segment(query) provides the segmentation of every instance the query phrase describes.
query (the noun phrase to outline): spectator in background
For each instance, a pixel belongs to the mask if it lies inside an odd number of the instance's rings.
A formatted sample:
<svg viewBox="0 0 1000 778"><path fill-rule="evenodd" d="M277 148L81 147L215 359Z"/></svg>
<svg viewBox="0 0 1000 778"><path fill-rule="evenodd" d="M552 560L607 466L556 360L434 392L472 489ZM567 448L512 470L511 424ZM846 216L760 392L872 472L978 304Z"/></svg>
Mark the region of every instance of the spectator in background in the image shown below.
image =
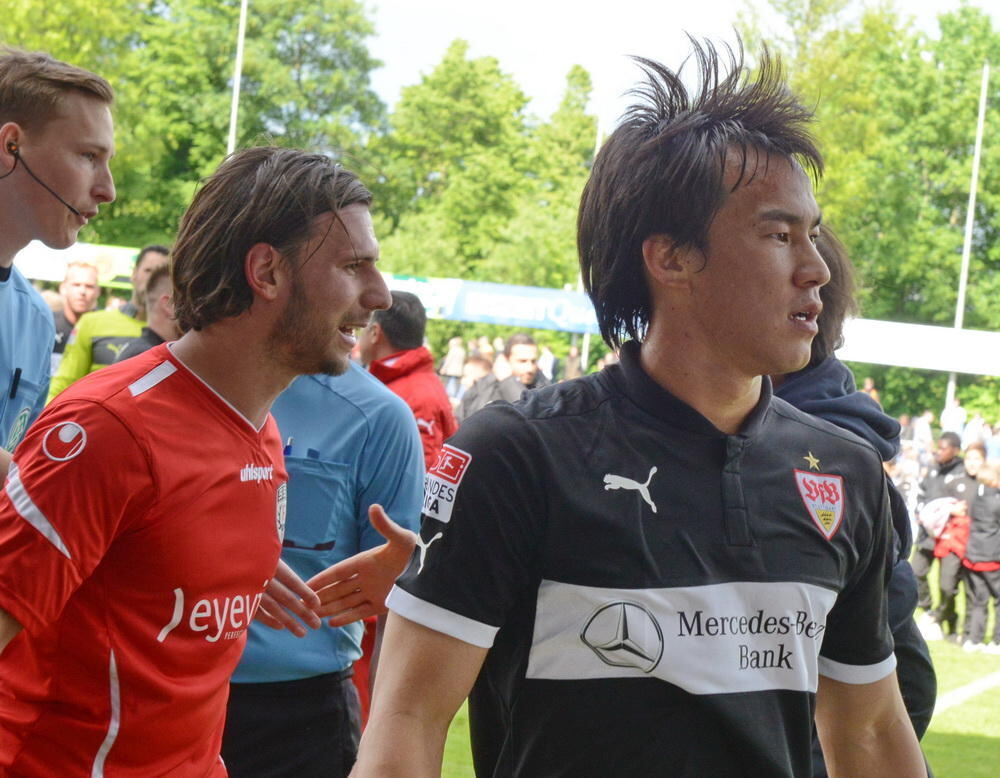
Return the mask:
<svg viewBox="0 0 1000 778"><path fill-rule="evenodd" d="M942 432L953 432L957 434L961 440L967 417L967 412L962 406L958 397L956 395L948 404L946 408L942 411L940 419Z"/></svg>
<svg viewBox="0 0 1000 778"><path fill-rule="evenodd" d="M453 408L457 408L465 394L477 381L486 376L492 374L492 362L485 357L477 354L473 354L466 360L463 370L460 389L457 397L452 398L452 402Z"/></svg>
<svg viewBox="0 0 1000 778"><path fill-rule="evenodd" d="M929 529L934 519L930 514L935 511L941 503L934 503L941 498L951 497L950 488L951 483L966 476L960 453L960 437L954 432L948 431L940 436L934 455L936 465L921 484L918 508L918 520L920 524L911 563L918 582L918 606L926 611L924 635L931 638L939 638L941 627L938 611L934 610L928 577L935 558L934 551L937 533Z"/></svg>
<svg viewBox="0 0 1000 778"><path fill-rule="evenodd" d="M934 439L932 427L935 418L933 412L929 410L926 410L913 421L914 440L917 446L918 453L922 464L925 464L925 454L929 454L934 448Z"/></svg>
<svg viewBox="0 0 1000 778"><path fill-rule="evenodd" d="M981 651L1000 655L1000 488L1000 470L995 466L987 464L979 469L976 493L972 501L970 534L963 563L965 576L966 598L966 633L963 648L968 651ZM994 606L993 611L994 628L991 643L985 644L988 604L992 596Z"/></svg>
<svg viewBox="0 0 1000 778"><path fill-rule="evenodd" d="M555 382L557 379L559 365L559 361L555 356L548 345L542 345L538 360L538 369L549 383Z"/></svg>
<svg viewBox="0 0 1000 778"><path fill-rule="evenodd" d="M951 500L949 515L939 534L935 537L934 556L939 566L939 604L931 613L932 621L940 627L944 638L957 643L962 642L958 624L956 601L963 570L962 561L965 557L971 522L969 509L978 487L976 476L985 462L985 449L980 442L967 448L962 463L963 473L950 480L945 488L945 496Z"/></svg>
<svg viewBox="0 0 1000 778"><path fill-rule="evenodd" d="M100 205L115 200L115 190L108 163L114 151L114 133L110 109L114 92L102 77L54 59L43 53L32 53L0 48L0 393L0 477L6 474L11 454L42 409L49 391L55 331L51 310L14 265L14 256L34 239L53 249L64 249L76 243L79 230L97 214Z"/></svg>
<svg viewBox="0 0 1000 778"><path fill-rule="evenodd" d="M1000 465L1000 423L993 426L992 433L986 444L987 458L987 462L992 465Z"/></svg>
<svg viewBox="0 0 1000 778"><path fill-rule="evenodd" d="M406 402L415 417L423 448L426 467L430 468L435 462L445 441L456 431L457 425L448 396L434 371L433 356L423 344L426 326L426 311L420 299L412 293L401 291L391 291L392 303L390 309L374 312L368 325L362 332L359 339L361 360L371 373Z"/></svg>
<svg viewBox="0 0 1000 778"><path fill-rule="evenodd" d="M114 363L125 346L133 340L141 336L146 320L144 291L149 277L155 267L167 263L169 248L159 245L151 245L142 249L137 257L131 277L132 293L130 303L118 310L95 311L82 316L73 331L67 344L58 370L52 379L48 397L49 401L81 377Z"/></svg>
<svg viewBox="0 0 1000 778"><path fill-rule="evenodd" d="M963 430L961 437L963 450L976 443L985 444L991 435L990 428L981 414L977 411L972 413Z"/></svg>
<svg viewBox="0 0 1000 778"><path fill-rule="evenodd" d="M464 394L456 415L460 423L481 408L495 400L514 402L519 399L526 390L548 385L548 382L538 369L538 347L533 338L526 333L515 333L504 343L504 355L511 374L501 380L496 377L496 367L494 363L494 373L479 380Z"/></svg>
<svg viewBox="0 0 1000 778"><path fill-rule="evenodd" d="M862 391L881 406L880 394L875 385L874 379L871 377L865 377L863 381L863 387Z"/></svg>
<svg viewBox="0 0 1000 778"><path fill-rule="evenodd" d="M582 376L582 368L580 350L576 345L571 345L566 359L565 376L566 381Z"/></svg>
<svg viewBox="0 0 1000 778"><path fill-rule="evenodd" d="M140 336L125 345L115 361L121 361L137 355L164 342L176 340L181 335L174 312L169 264L165 263L153 269L149 276L143 296L144 306L149 324L143 328Z"/></svg>
<svg viewBox="0 0 1000 778"><path fill-rule="evenodd" d="M447 352L443 358L438 372L445 386L446 392L450 398L457 397L460 387L462 372L466 357L466 353L461 336L456 336L449 339Z"/></svg>
<svg viewBox="0 0 1000 778"><path fill-rule="evenodd" d="M909 414L904 413L897 418L900 425L900 441L912 441L914 438L914 433L912 421Z"/></svg>
<svg viewBox="0 0 1000 778"><path fill-rule="evenodd" d="M68 264L63 282L58 286L62 304L59 311L54 313L54 320L56 332L52 358L52 371L56 372L69 336L79 317L95 308L100 290L98 284L98 271L95 265L85 262L74 261Z"/></svg>

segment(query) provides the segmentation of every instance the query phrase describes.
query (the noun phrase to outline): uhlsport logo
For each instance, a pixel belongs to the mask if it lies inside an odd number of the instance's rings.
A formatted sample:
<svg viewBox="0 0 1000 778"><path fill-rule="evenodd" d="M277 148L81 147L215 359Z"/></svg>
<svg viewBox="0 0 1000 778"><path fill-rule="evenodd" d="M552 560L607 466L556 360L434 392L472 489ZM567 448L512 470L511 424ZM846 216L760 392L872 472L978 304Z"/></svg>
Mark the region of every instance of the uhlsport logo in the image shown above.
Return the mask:
<svg viewBox="0 0 1000 778"><path fill-rule="evenodd" d="M843 519L845 497L842 476L817 473L795 469L794 474L799 493L808 512L816 525L828 540L832 538L839 528Z"/></svg>
<svg viewBox="0 0 1000 778"><path fill-rule="evenodd" d="M87 444L87 435L85 429L76 422L69 421L58 424L47 431L42 442L42 449L44 454L53 461L66 461L74 458L81 454Z"/></svg>
<svg viewBox="0 0 1000 778"><path fill-rule="evenodd" d="M580 634L580 639L605 663L612 666L637 668L645 673L650 673L657 667L663 654L664 640L660 625L650 611L640 604L622 601L608 604L598 609L588 620Z"/></svg>
<svg viewBox="0 0 1000 778"><path fill-rule="evenodd" d="M260 466L249 463L240 470L240 478L241 482L253 482L270 481L273 477L273 466Z"/></svg>
<svg viewBox="0 0 1000 778"><path fill-rule="evenodd" d="M429 517L445 523L449 523L460 483L472 459L471 454L449 445L445 444L435 464L426 474L422 512Z"/></svg>

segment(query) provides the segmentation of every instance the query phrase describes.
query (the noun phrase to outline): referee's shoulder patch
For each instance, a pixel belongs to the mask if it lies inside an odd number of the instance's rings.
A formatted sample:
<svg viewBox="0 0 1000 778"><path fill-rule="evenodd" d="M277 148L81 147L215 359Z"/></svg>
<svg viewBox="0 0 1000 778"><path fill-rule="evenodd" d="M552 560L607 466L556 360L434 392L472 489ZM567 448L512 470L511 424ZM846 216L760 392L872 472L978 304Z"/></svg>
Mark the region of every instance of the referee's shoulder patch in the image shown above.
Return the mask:
<svg viewBox="0 0 1000 778"><path fill-rule="evenodd" d="M437 460L425 476L423 505L422 510L423 514L444 523L449 523L459 486L472 460L471 454L446 443Z"/></svg>

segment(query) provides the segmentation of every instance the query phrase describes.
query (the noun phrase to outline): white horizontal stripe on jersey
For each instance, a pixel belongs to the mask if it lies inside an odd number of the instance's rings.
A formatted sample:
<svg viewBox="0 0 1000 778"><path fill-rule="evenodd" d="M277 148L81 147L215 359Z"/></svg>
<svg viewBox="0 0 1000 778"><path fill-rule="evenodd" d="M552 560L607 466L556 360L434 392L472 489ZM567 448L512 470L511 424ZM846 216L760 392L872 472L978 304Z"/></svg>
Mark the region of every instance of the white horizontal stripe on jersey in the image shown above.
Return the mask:
<svg viewBox="0 0 1000 778"><path fill-rule="evenodd" d="M48 519L36 505L28 494L20 478L18 466L12 462L9 469L6 491L17 513L37 530L59 550L66 558L71 559L71 555L58 532Z"/></svg>
<svg viewBox="0 0 1000 778"><path fill-rule="evenodd" d="M468 643L484 648L491 648L498 628L479 622L418 598L395 585L386 599L386 604L389 609L409 620Z"/></svg>
<svg viewBox="0 0 1000 778"><path fill-rule="evenodd" d="M152 388L178 370L175 365L168 361L164 361L144 375L129 385L129 391L133 396L137 396Z"/></svg>
<svg viewBox="0 0 1000 778"><path fill-rule="evenodd" d="M534 629L526 676L533 679L574 680L583 679L657 677L696 695L781 690L816 692L818 677L818 658L827 616L836 601L836 592L819 586L795 582L737 582L699 586L643 589L600 588L545 581L539 587Z"/></svg>
<svg viewBox="0 0 1000 778"><path fill-rule="evenodd" d="M819 671L821 675L843 683L859 685L873 683L882 679L889 675L896 668L896 658L894 654L890 654L886 659L878 663L870 665L851 665L838 662L821 656L819 660Z"/></svg>
<svg viewBox="0 0 1000 778"><path fill-rule="evenodd" d="M110 651L109 673L109 683L110 705L111 711L108 732L98 751L92 766L91 778L103 778L105 761L119 733L121 714L119 679L114 651Z"/></svg>

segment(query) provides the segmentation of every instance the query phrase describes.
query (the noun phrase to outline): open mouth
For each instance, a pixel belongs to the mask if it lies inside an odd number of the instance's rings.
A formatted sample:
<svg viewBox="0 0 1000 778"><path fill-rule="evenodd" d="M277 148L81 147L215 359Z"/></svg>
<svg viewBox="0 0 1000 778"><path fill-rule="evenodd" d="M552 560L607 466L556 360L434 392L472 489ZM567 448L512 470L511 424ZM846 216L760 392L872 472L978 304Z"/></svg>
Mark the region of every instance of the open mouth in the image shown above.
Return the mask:
<svg viewBox="0 0 1000 778"><path fill-rule="evenodd" d="M806 322L814 322L817 318L817 314L811 312L801 311L791 315L790 318L797 321Z"/></svg>

